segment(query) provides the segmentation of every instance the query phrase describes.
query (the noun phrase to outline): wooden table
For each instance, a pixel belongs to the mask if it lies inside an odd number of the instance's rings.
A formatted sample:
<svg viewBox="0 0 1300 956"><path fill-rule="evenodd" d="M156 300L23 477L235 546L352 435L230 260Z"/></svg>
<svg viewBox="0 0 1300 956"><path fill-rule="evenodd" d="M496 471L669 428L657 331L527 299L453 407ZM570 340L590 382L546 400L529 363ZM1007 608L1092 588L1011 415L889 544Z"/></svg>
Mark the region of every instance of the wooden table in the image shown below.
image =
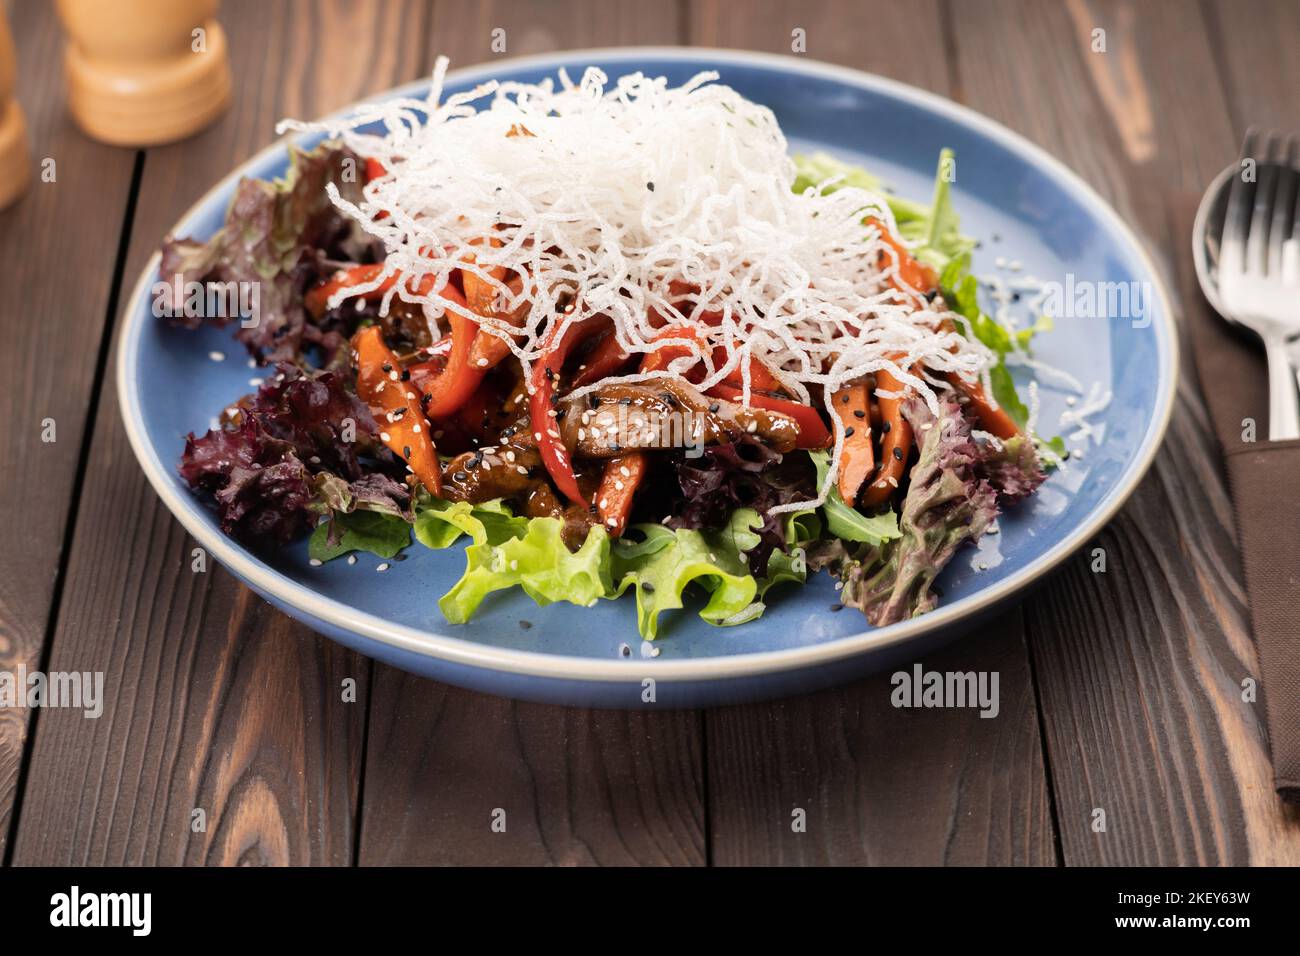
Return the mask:
<svg viewBox="0 0 1300 956"><path fill-rule="evenodd" d="M218 568L192 572L189 539L149 488L126 443L110 368L121 295L177 216L228 169L271 140L277 118L316 115L425 73L444 50L459 66L492 58L492 30L505 28L507 56L555 49L630 44L698 44L790 53L792 29L806 30L807 56L861 68L935 91L995 118L1056 154L1100 191L1143 236L1179 299L1192 293L1182 198L1198 193L1233 156L1248 123L1300 129L1300 2L933 0L810 3L406 0L378 3L227 0L222 9L236 75L234 108L215 126L187 142L137 152L100 146L80 135L64 112L58 26L46 3L18 3L12 13L34 152L58 171L0 217L5 345L0 351L0 667L105 672L107 703L96 721L69 710L0 709L0 840L6 864L812 863L1175 864L1300 863L1300 814L1273 796L1260 705L1243 701L1242 682L1257 672L1223 470L1186 349L1175 419L1151 474L1095 543L1109 554L1104 575L1079 555L1013 610L926 662L927 668L1000 671L1001 717L984 721L972 711L892 709L887 674L804 698L696 712L627 713L566 709L497 699L416 678L345 651L272 609ZM43 419L55 419L57 441L41 441ZM341 700L344 679L357 681L357 702ZM496 808L507 810L506 833L491 827ZM1106 52L1093 52L1094 29L1105 30ZM802 808L807 832L790 825Z"/></svg>

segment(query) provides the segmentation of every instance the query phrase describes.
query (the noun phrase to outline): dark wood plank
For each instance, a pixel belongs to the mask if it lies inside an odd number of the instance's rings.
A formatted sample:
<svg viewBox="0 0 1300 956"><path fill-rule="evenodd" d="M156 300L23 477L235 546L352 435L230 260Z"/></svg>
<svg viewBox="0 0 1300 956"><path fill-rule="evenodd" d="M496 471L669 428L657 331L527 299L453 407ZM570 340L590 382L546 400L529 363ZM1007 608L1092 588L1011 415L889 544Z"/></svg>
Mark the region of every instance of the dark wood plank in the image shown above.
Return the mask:
<svg viewBox="0 0 1300 956"><path fill-rule="evenodd" d="M1300 108L1296 94L1300 87L1300 5L1290 0L1239 0L1235 2L1202 0L1211 45L1224 81L1227 103L1238 134L1242 136L1250 125L1293 131L1300 129Z"/></svg>
<svg viewBox="0 0 1300 956"><path fill-rule="evenodd" d="M1094 545L1106 549L1108 573L1093 574L1086 556L1077 558L1025 605L1037 673L1065 863L1179 864L1293 862L1300 858L1300 820L1272 795L1259 705L1243 704L1240 681L1257 673L1223 472L1185 342L1180 389L1171 431L1149 478ZM1114 204L1147 241L1168 276L1186 264L1188 234L1169 217L1173 197L1198 192L1234 154L1236 139L1199 6L1177 2L1105 3L1074 0L1064 6L1017 1L952 6L960 77L966 102L1030 137L1067 162ZM1106 30L1106 53L1091 51L1092 30ZM1107 812L1106 833L1092 831L1095 809Z"/></svg>
<svg viewBox="0 0 1300 956"><path fill-rule="evenodd" d="M0 396L0 513L5 516L6 532L0 540L0 669L39 669L80 457L119 242L136 153L99 145L82 136L66 116L61 61L63 38L52 6L28 3L12 10L12 26L20 53L17 95L27 117L36 170L25 197L0 214L0 259L6 270L0 314L6 341L0 352L0 374L5 384ZM30 718L27 709L0 708L0 856L4 855ZM42 441L45 419L53 420L55 442ZM45 161L53 161L54 181L44 181Z"/></svg>
<svg viewBox="0 0 1300 956"><path fill-rule="evenodd" d="M689 42L696 46L735 48L806 57L876 73L950 96L953 79L944 50L942 10L939 0L909 2L904 16L887 0L818 0L793 4L784 0L754 0L738 4L725 0L696 0L689 4ZM794 53L795 30L802 30L803 53Z"/></svg>
<svg viewBox="0 0 1300 956"><path fill-rule="evenodd" d="M707 715L710 831L713 862L718 865L1052 865L1055 861L1051 812L1042 762L1034 690L1024 643L1012 614L985 635L974 635L921 661L926 671L996 673L1000 708L995 717L981 718L976 710L894 708L890 674L787 701L708 711Z"/></svg>
<svg viewBox="0 0 1300 956"><path fill-rule="evenodd" d="M888 864L939 863L1051 864L1055 861L1051 817L1030 669L1019 611L1012 611L964 639L959 647L925 660L926 669L998 671L1003 707L997 719L982 719L969 711L910 711L891 707L889 674L797 700L714 710L707 717L710 836L713 861L725 864L779 863ZM955 81L947 66L942 10L938 2L909 4L906 18L890 3L828 2L795 6L772 2L759 5L704 2L692 5L691 43L791 53L792 30L803 29L808 56L875 72L945 94ZM791 814L797 807L806 811L807 831L795 832Z"/></svg>
<svg viewBox="0 0 1300 956"><path fill-rule="evenodd" d="M369 664L278 614L215 566L202 575L191 572L190 541L148 487L126 443L111 382L104 388L51 665L52 669L104 671L107 699L103 716L93 721L66 710L45 712L37 729L14 860L21 864L346 863L352 859ZM313 116L420 74L426 67L421 41L428 9L418 1L360 5L341 2L313 6L314 22L304 22L300 6L287 2L242 2L222 6L236 80L233 108L219 123L190 141L148 151L127 272L133 279L179 213L234 164L274 137L273 123L283 115ZM350 677L359 684L359 703L342 702L342 682ZM206 831L192 832L192 810L206 813Z"/></svg>
<svg viewBox="0 0 1300 956"><path fill-rule="evenodd" d="M656 713L582 710L516 702L451 688L376 664L360 848L361 865L691 865L704 861L702 767L698 716L690 711Z"/></svg>
<svg viewBox="0 0 1300 956"><path fill-rule="evenodd" d="M369 750L384 757L367 761L359 860L364 864L477 863L518 864L698 864L705 861L700 721L696 713L602 712L517 703L449 688L376 664L372 696ZM491 58L491 30L506 30L506 56L555 49L635 43L660 44L679 41L673 8L641 3L472 3L439 1L435 6L429 53L452 52L454 66ZM506 832L494 832L491 826L497 808L505 811Z"/></svg>

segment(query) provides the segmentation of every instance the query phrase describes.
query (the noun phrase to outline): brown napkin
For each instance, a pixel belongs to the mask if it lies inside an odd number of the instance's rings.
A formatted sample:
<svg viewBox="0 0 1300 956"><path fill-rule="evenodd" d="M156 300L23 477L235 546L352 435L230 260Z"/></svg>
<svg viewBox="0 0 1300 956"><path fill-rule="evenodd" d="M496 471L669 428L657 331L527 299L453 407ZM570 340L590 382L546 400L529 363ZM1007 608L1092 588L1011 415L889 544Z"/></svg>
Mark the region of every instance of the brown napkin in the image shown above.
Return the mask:
<svg viewBox="0 0 1300 956"><path fill-rule="evenodd" d="M1265 706L1276 790L1285 800L1300 801L1300 440L1268 442L1267 368L1262 347L1247 333L1235 331L1215 313L1200 291L1191 260L1190 237L1199 196L1179 200L1174 211L1174 234L1184 247L1177 250L1182 290L1194 359L1213 426L1225 457L1260 666L1260 696ZM1245 419L1254 419L1254 442L1245 440Z"/></svg>

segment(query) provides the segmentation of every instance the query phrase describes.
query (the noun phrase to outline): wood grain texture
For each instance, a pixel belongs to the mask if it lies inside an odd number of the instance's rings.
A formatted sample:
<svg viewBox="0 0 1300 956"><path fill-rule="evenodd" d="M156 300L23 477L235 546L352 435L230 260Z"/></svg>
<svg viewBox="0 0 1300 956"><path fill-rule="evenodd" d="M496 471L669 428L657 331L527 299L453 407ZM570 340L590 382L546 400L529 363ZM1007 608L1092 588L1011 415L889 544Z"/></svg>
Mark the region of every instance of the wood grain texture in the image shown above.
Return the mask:
<svg viewBox="0 0 1300 956"><path fill-rule="evenodd" d="M64 710L44 712L37 729L14 859L19 864L346 863L352 861L369 663L278 614L215 566L200 575L191 572L191 542L149 488L126 442L111 380L104 389L50 668L105 672L107 703L98 721ZM285 115L313 116L419 75L426 68L420 43L428 8L417 2L315 5L321 22L307 24L297 4L242 1L222 6L236 83L233 108L219 123L190 140L148 151L126 275L132 281L179 214L237 162L273 138L274 122ZM345 679L357 681L359 702L342 702ZM193 810L205 810L206 830L192 830Z"/></svg>
<svg viewBox="0 0 1300 956"><path fill-rule="evenodd" d="M1230 113L1239 137L1252 125L1294 132L1300 131L1300 102L1296 99L1300 85L1300 3L1270 0L1239 0L1232 2L1202 0L1211 47L1216 57Z"/></svg>
<svg viewBox="0 0 1300 956"><path fill-rule="evenodd" d="M98 145L81 136L64 114L61 62L62 35L51 6L25 3L11 12L19 50L18 98L28 118L34 173L25 196L0 214L0 258L5 270L0 319L6 334L0 360L0 510L6 529L0 540L0 670L38 669L48 626L86 419L90 404L120 232L135 160L135 152ZM0 708L0 856L4 855L30 716L27 709ZM53 421L53 442L43 441L44 421Z"/></svg>
<svg viewBox="0 0 1300 956"><path fill-rule="evenodd" d="M678 3L651 3L634 0L482 0L434 0L432 29L427 40L429 56L448 55L452 68L508 57L590 47L640 45L674 45L681 41L680 9ZM504 50L494 47L493 30L504 30Z"/></svg>
<svg viewBox="0 0 1300 956"><path fill-rule="evenodd" d="M968 638L921 661L926 671L997 673L1000 710L987 719L976 710L896 708L890 701L894 688L889 672L850 685L784 701L713 710L707 712L710 832L714 865L1054 865L1055 859L1050 805L1045 783L1033 685L1017 614L1004 617L990 634Z"/></svg>
<svg viewBox="0 0 1300 956"><path fill-rule="evenodd" d="M944 52L941 10L938 0L908 2L905 15L900 17L897 5L883 0L813 0L799 3L765 0L737 3L726 0L698 0L689 4L690 41L691 45L746 49L806 57L876 73L949 96L952 90L952 78ZM797 39L804 40L804 53L797 54L792 51ZM795 37L795 30L803 30L802 38Z"/></svg>
<svg viewBox="0 0 1300 956"><path fill-rule="evenodd" d="M895 710L889 703L889 674L801 699L710 711L707 718L711 859L726 865L815 863L850 864L988 863L1053 864L1055 859L1050 808L1029 662L1019 611L1011 611L964 638L959 647L924 662L929 669L999 671L1004 707L996 719L981 719L972 712ZM790 52L792 29L804 29L808 56L865 69L946 94L954 79L948 68L940 4L911 3L904 19L890 3L735 4L706 2L692 5L691 43ZM791 814L796 806L807 811L807 831L795 832Z"/></svg>
<svg viewBox="0 0 1300 956"><path fill-rule="evenodd" d="M527 864L701 864L705 861L701 730L698 715L690 712L602 712L517 703L450 688L376 664L374 677L359 856L361 864L470 863ZM681 39L671 9L642 3L453 3L438 0L429 42L430 56L454 50L457 64L492 58L491 30L505 29L506 56L557 49L624 44L672 44ZM506 832L492 830L493 810L505 810Z"/></svg>
<svg viewBox="0 0 1300 956"><path fill-rule="evenodd" d="M1222 467L1185 341L1178 400L1170 432L1153 468L1129 504L1092 545L1106 550L1107 573L1093 573L1087 555L1078 557L1025 604L1066 864L1293 863L1300 859L1300 820L1272 794L1259 706L1242 702L1241 680L1257 674ZM1145 239L1158 261L1173 290L1187 296L1187 224L1170 218L1171 198L1199 191L1234 154L1236 141L1199 6L1174 2L1104 3L1073 0L1065 6L1020 2L952 5L959 73L967 103L1018 130L1067 162L1104 195ZM1106 30L1106 52L1091 49L1094 29ZM1095 809L1106 811L1106 833L1092 830Z"/></svg>
<svg viewBox="0 0 1300 956"><path fill-rule="evenodd" d="M511 701L452 688L378 665L374 684L360 846L361 865L700 865L705 860L702 767L698 715L688 711L656 713L570 709Z"/></svg>

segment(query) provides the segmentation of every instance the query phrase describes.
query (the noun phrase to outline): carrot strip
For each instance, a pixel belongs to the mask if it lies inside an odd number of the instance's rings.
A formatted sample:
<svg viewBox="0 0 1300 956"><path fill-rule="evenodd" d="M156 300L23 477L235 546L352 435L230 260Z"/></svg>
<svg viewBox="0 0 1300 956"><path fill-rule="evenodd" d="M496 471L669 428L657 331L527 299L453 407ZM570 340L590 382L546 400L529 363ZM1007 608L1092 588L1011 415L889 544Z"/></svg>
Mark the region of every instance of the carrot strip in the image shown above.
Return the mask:
<svg viewBox="0 0 1300 956"><path fill-rule="evenodd" d="M881 369L877 374L877 388L897 393L897 397L889 398L877 393L882 419L882 458L877 476L862 494L863 504L875 505L885 501L893 495L904 475L913 440L912 428L902 414L905 387L892 373Z"/></svg>
<svg viewBox="0 0 1300 956"><path fill-rule="evenodd" d="M610 459L606 464L596 496L597 509L603 525L612 537L622 536L631 513L634 496L648 469L648 459L644 452L633 452L626 455Z"/></svg>
<svg viewBox="0 0 1300 956"><path fill-rule="evenodd" d="M973 411L983 429L1003 440L1012 438L1020 433L1018 425L1003 408L994 406L989 400L980 383L967 382L954 372L945 373L945 378L958 391L968 399L967 407Z"/></svg>
<svg viewBox="0 0 1300 956"><path fill-rule="evenodd" d="M853 508L858 491L874 470L875 466L871 427L869 416L869 394L866 382L854 382L846 385L833 394L832 403L834 409L844 426L845 438L839 462L838 477L838 486L841 496L847 505Z"/></svg>
<svg viewBox="0 0 1300 956"><path fill-rule="evenodd" d="M358 394L368 406L378 425L383 443L406 463L419 481L437 498L442 492L440 464L428 424L414 390L403 377L396 357L384 342L379 327L369 326L356 333L351 344L356 357Z"/></svg>

